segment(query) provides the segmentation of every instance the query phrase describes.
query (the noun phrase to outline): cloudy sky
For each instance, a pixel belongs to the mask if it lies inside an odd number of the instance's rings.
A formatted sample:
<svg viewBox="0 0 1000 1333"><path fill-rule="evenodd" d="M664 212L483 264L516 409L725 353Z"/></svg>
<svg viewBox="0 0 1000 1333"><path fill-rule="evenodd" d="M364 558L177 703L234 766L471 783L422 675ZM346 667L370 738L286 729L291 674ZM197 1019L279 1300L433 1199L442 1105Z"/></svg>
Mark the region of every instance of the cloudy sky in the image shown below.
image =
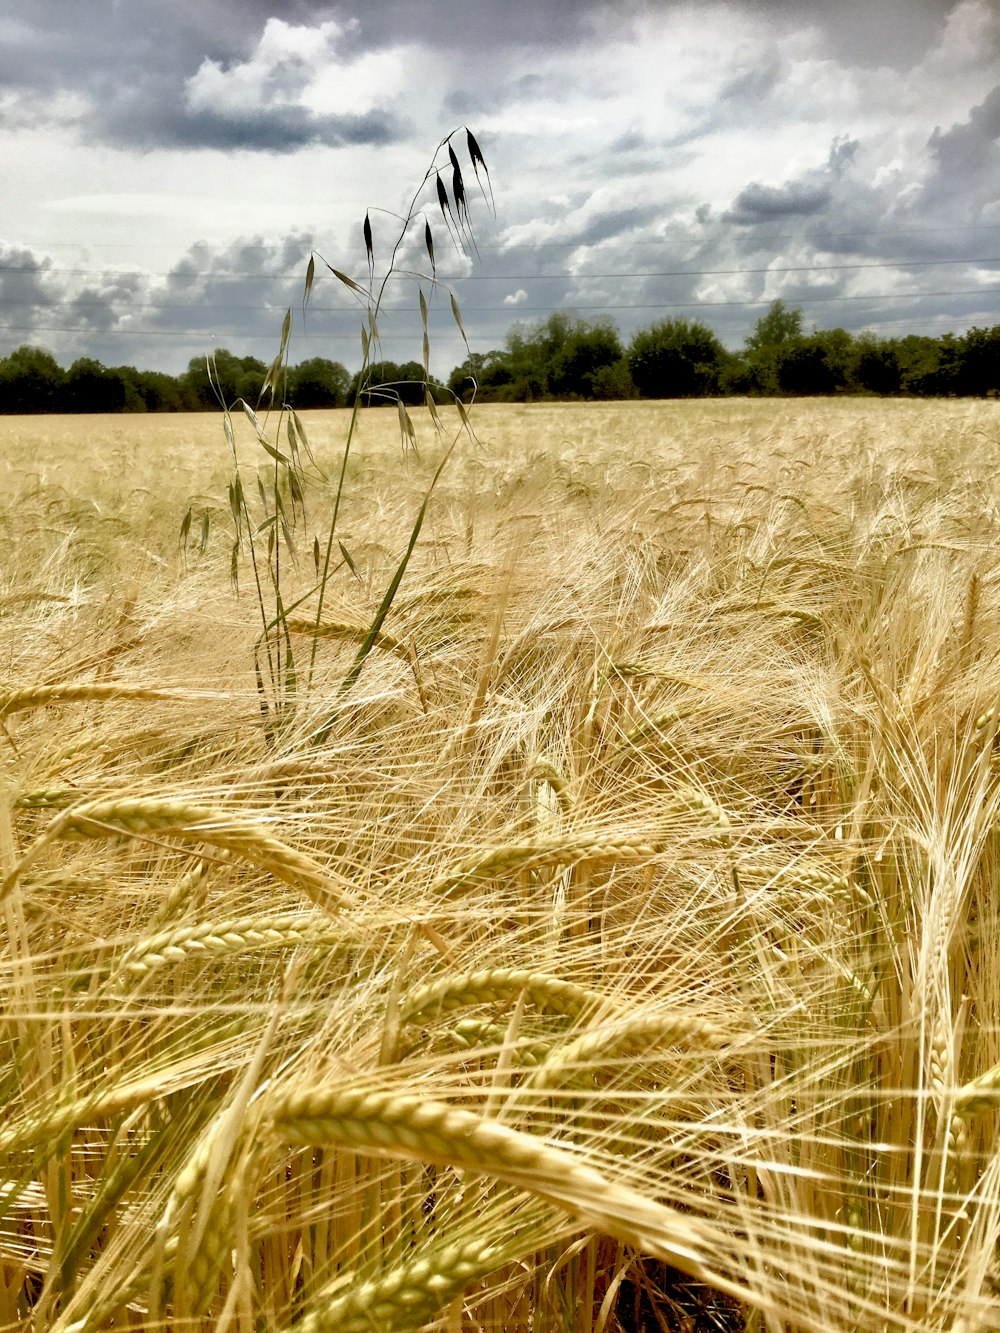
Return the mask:
<svg viewBox="0 0 1000 1333"><path fill-rule="evenodd" d="M79 355L175 372L216 346L271 359L286 306L295 308L291 360L320 355L358 366L360 314L350 292L321 266L304 322L300 295L310 252L364 282L368 269L361 224L370 207L377 274L399 236L399 221L443 137L460 125L473 129L490 167L496 217L467 174L476 248L450 249L433 189L423 197L435 236L439 275L455 289L474 350L497 347L515 320L537 321L556 308L615 320L624 336L667 316L700 317L736 348L775 297L802 307L807 326L937 333L1000 322L1000 10L997 0L371 0L289 0L4 0L0 35L0 355L25 342L47 347L66 365ZM399 278L387 288L379 324L386 357L420 359L420 321L415 280ZM447 298L424 285L431 302L432 370L445 375L463 356ZM425 268L421 217L399 251L403 263Z"/></svg>

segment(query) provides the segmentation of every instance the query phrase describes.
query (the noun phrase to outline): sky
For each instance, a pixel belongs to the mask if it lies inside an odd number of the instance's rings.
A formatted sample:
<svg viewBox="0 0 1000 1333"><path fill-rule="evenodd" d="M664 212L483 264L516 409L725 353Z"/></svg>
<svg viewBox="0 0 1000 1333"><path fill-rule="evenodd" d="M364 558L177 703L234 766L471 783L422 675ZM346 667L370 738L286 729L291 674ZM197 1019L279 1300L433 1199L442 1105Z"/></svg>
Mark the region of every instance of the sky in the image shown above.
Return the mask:
<svg viewBox="0 0 1000 1333"><path fill-rule="evenodd" d="M513 323L542 321L555 308L615 321L624 338L666 317L701 319L735 350L775 298L802 309L805 327L938 334L1000 323L1000 4L995 0L381 0L320 3L304 0L6 0L0 18L0 356L27 342L50 350L65 366L79 356L175 373L219 347L272 360L286 309L292 308L291 362L318 355L358 368L363 309L327 265L367 283L363 222L370 212L376 279L381 279L415 195L413 219L396 254L401 273L386 285L377 325L385 358L421 359L420 288L428 300L432 371L444 377L465 355L447 293L454 292L472 350L499 348ZM417 192L450 131L468 183L472 236L455 246L438 206L433 177ZM470 170L464 127L472 130L488 164L493 204ZM429 281L423 222L433 228L438 286ZM316 254L317 278L304 312L303 287L309 255Z"/></svg>

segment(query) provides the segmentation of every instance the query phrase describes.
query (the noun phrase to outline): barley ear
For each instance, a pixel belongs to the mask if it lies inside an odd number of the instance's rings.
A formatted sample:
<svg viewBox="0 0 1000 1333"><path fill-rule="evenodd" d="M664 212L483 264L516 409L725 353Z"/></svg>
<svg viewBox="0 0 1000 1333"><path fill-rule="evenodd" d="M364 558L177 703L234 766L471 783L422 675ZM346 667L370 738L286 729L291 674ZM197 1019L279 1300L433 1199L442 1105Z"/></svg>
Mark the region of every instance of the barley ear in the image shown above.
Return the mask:
<svg viewBox="0 0 1000 1333"><path fill-rule="evenodd" d="M474 1280L485 1278L505 1261L503 1250L493 1242L474 1239L443 1246L419 1258L411 1259L369 1281L352 1283L345 1291L339 1281L337 1294L317 1301L296 1326L298 1333L369 1333L373 1329L420 1329Z"/></svg>

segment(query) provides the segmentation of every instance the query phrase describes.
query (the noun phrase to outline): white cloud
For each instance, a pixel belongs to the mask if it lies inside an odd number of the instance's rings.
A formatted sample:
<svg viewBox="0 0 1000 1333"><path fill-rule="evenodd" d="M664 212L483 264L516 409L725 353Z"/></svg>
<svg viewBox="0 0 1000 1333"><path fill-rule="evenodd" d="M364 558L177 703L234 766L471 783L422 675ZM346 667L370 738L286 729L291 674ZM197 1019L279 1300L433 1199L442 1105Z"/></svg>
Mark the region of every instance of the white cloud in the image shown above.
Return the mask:
<svg viewBox="0 0 1000 1333"><path fill-rule="evenodd" d="M506 295L503 300L504 306L516 306L521 304L528 299L528 294L525 289L519 288L516 292Z"/></svg>
<svg viewBox="0 0 1000 1333"><path fill-rule="evenodd" d="M363 115L400 93L406 85L406 62L402 48L392 48L345 57L337 49L350 28L332 20L313 26L293 25L277 18L268 18L251 58L225 66L207 57L184 86L188 111L243 118L254 109L281 107L304 109L316 115Z"/></svg>

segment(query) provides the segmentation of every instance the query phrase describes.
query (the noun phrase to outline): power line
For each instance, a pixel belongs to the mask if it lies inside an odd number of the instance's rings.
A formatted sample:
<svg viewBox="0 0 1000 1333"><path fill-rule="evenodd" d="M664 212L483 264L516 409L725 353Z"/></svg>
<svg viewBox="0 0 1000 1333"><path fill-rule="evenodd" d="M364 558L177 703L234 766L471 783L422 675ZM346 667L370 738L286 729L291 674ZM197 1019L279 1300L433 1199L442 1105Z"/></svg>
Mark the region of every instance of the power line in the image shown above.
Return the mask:
<svg viewBox="0 0 1000 1333"><path fill-rule="evenodd" d="M948 299L967 296L1000 295L999 287L979 287L962 289L904 292L876 292L848 295L809 294L798 299L798 303L862 303L867 302L930 299ZM572 312L613 310L618 311L700 308L744 308L770 305L773 297L743 299L670 302L572 304L569 308ZM462 305L462 315L500 313L542 313L555 309L552 305L527 305L518 303L485 306ZM201 308L199 302L130 302L128 306L129 312L136 310L189 310ZM248 304L213 304L212 309L218 312L252 312L281 315L281 309L272 305ZM74 310L106 308L108 302L62 301L45 308L69 308ZM313 315L355 313L342 306L333 307L313 304L308 308ZM415 313L416 307L412 305L381 306L383 313ZM0 297L0 308L5 306L22 307L30 303ZM200 326L190 326L194 331Z"/></svg>
<svg viewBox="0 0 1000 1333"><path fill-rule="evenodd" d="M97 329L91 326L0 325L0 333L44 333L87 334L96 339L109 337L138 338L190 338L201 337L216 341L223 338L237 338L243 341L265 341L277 344L278 338L275 332L258 334L242 330L216 330L197 328L152 330L111 328ZM300 337L328 340L342 340L359 343L358 332L348 333L323 332L312 335L300 333ZM390 334L381 334L379 342L396 341L413 342L412 335L408 333Z"/></svg>
<svg viewBox="0 0 1000 1333"><path fill-rule="evenodd" d="M962 265L1000 265L999 257L970 257L964 258L920 259L900 261L870 261L821 265L764 266L705 270L692 269L674 270L639 270L612 272L593 272L588 270L577 273L481 274L460 275L446 280L451 282L516 281L553 281L563 279L625 279L724 276L852 271L876 269L902 269ZM62 275L97 276L108 278L144 278L173 276L173 271L148 272L74 268L50 268L0 264L0 272L38 276ZM184 272L185 278L209 278L219 281L253 279L259 282L301 281L302 274L262 274L258 272L234 272L218 274L210 270Z"/></svg>
<svg viewBox="0 0 1000 1333"><path fill-rule="evenodd" d="M518 250L526 250L606 248L611 245L627 246L631 250L639 246L667 246L674 243L667 237L645 238L609 238L601 240L514 242L496 246L481 243L476 246L479 254L503 254ZM1000 230L1000 223L981 223L926 226L860 228L834 231L811 232L806 239L812 241L853 237L898 236ZM121 242L73 241L51 240L45 242L45 248L100 249L121 249ZM777 241L802 241L804 234L792 232L744 233L743 234L755 242L770 243ZM242 253L271 253L280 242L255 245L233 240L228 248L238 249ZM163 242L134 242L129 240L128 247L137 250L161 250L175 248ZM359 243L338 247L341 252L365 254L365 247Z"/></svg>
<svg viewBox="0 0 1000 1333"><path fill-rule="evenodd" d="M95 338L183 338L234 339L276 342L277 333L256 333L243 329L221 329L199 326L187 326L180 328L148 329L62 325L21 325L0 323L0 333L39 333L84 334ZM685 309L767 307L769 300L749 301L683 302L629 305L576 306L570 311L639 310L655 311ZM299 328L298 338L358 342L357 331L343 332ZM482 307L476 311L464 310L462 314L507 312L516 324L518 314L537 313L554 313L554 307L534 307ZM905 294L909 297L928 297L943 298L967 295L1000 295L1000 287L967 291ZM876 300L877 296L858 297L818 297L816 303L865 302ZM380 341L405 341L412 344L413 336L411 332L381 333ZM954 314L926 314L921 316L922 323L953 321ZM883 318L873 311L873 323L906 323L906 317ZM815 302L805 301L807 307Z"/></svg>

